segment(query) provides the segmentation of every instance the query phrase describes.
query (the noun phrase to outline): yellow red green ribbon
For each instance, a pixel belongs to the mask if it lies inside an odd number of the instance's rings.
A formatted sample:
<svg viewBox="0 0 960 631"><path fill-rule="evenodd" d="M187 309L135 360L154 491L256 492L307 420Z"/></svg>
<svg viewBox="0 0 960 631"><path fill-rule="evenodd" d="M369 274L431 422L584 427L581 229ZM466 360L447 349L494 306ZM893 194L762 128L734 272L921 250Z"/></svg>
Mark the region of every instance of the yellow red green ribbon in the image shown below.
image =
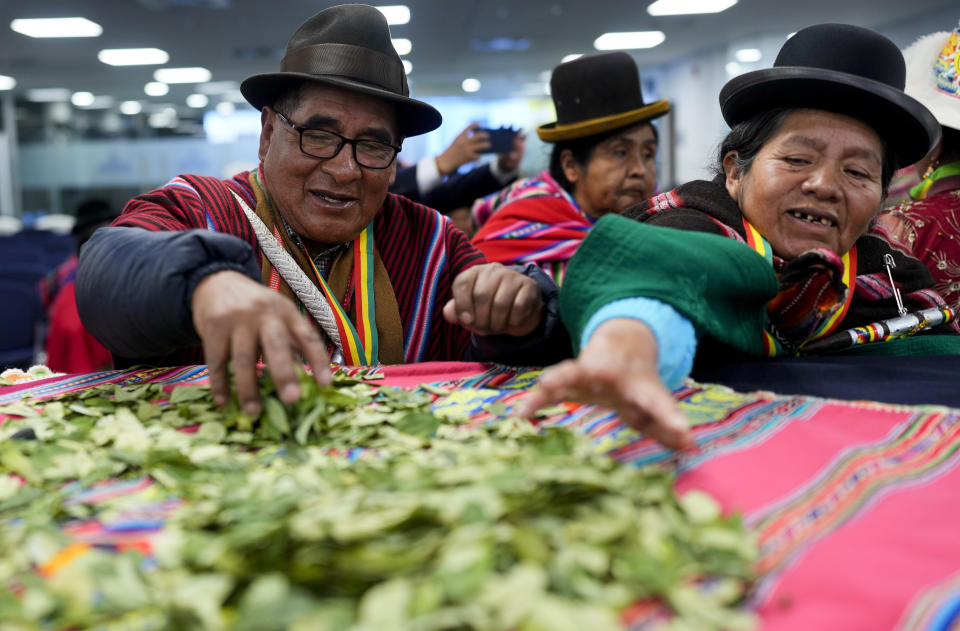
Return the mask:
<svg viewBox="0 0 960 631"><path fill-rule="evenodd" d="M857 260L857 250L855 245L842 256L843 271L841 279L846 289L843 305L830 317L823 322L806 341L814 340L825 336L833 332L846 315L852 302L856 280ZM772 247L760 233L746 218L742 217L743 224L745 231L747 244L772 264ZM774 356L781 352L780 346L776 340L768 331L763 330L763 353L768 356Z"/></svg>
<svg viewBox="0 0 960 631"><path fill-rule="evenodd" d="M359 327L354 327L310 256L307 254L321 290L331 307L340 337L344 354L344 360L347 365L364 366L378 363L378 340L376 326L374 292L374 255L373 224L372 222L353 240L354 256L353 278L355 311Z"/></svg>

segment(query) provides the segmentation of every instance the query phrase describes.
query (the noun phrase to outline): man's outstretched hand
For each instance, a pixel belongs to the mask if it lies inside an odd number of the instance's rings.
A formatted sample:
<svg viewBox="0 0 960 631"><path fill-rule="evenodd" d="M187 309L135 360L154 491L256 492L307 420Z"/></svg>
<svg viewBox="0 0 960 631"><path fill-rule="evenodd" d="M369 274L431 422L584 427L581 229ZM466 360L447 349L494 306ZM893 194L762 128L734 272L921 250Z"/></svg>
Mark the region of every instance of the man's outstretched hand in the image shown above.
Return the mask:
<svg viewBox="0 0 960 631"><path fill-rule="evenodd" d="M194 327L201 338L208 368L212 396L218 405L224 406L229 400L230 390L228 366L232 363L237 396L243 411L252 417L261 411L256 365L261 353L269 369L281 400L288 403L298 400L302 392L296 370L300 353L310 363L316 383L326 386L332 381L327 366L329 362L324 343L314 326L300 313L292 302L279 294L235 271L220 271L207 276L196 287L191 300Z"/></svg>

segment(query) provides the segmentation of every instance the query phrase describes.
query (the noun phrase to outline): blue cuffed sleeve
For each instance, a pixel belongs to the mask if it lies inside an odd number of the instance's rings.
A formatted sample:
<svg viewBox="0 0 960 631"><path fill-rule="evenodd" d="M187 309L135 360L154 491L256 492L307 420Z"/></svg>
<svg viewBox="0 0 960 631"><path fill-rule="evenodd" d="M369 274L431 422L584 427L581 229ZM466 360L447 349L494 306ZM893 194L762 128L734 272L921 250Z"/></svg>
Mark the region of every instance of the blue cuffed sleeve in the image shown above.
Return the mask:
<svg viewBox="0 0 960 631"><path fill-rule="evenodd" d="M613 301L597 310L589 319L583 331L580 344L581 348L585 346L594 332L601 324L616 318L628 318L641 321L651 328L657 340L658 346L658 372L666 387L672 390L678 388L690 373L697 347L697 334L691 322L669 305L656 299L641 297L633 297Z"/></svg>

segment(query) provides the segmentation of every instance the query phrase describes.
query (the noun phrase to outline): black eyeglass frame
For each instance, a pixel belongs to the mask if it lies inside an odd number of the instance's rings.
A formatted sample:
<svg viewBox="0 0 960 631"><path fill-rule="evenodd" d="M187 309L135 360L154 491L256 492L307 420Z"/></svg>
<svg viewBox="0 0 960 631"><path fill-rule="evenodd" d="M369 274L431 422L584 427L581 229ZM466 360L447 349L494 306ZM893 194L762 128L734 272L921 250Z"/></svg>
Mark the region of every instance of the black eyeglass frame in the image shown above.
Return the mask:
<svg viewBox="0 0 960 631"><path fill-rule="evenodd" d="M331 159L336 157L340 152L345 144L351 144L353 151L353 156L358 165L368 169L381 170L389 168L394 162L402 147L378 140L349 138L329 130L303 127L295 124L279 111L273 110L282 122L298 133L298 142L300 150L303 154L316 159ZM317 156L306 151L303 147L303 132L320 132L338 137L340 141L333 153L328 156ZM360 141L390 147L394 152L390 160L384 166L373 166L363 163L357 154L357 145Z"/></svg>

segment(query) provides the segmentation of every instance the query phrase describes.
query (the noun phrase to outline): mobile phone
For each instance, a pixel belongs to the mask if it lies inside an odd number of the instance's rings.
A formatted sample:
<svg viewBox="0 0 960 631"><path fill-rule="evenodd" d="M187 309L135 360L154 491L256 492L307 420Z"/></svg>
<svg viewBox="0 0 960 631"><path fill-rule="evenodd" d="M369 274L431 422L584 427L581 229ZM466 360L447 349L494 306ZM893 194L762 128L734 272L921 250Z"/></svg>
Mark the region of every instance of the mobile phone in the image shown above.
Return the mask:
<svg viewBox="0 0 960 631"><path fill-rule="evenodd" d="M482 128L475 130L486 132L489 137L490 147L482 153L493 153L497 154L508 153L512 150L514 137L518 130L506 127L501 127L496 129L486 128Z"/></svg>

